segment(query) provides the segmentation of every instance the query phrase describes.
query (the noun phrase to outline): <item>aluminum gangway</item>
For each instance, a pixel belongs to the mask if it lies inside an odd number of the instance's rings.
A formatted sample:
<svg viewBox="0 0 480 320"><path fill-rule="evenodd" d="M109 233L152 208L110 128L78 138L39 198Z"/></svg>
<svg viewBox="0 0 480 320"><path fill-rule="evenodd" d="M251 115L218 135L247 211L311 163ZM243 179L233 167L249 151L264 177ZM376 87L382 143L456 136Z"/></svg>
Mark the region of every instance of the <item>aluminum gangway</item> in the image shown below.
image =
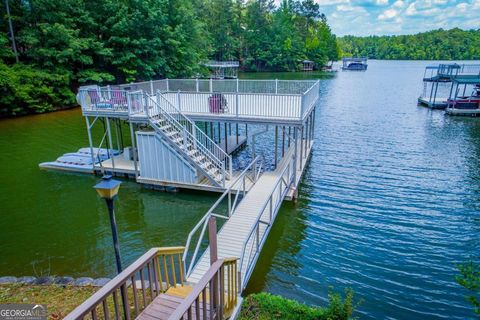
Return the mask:
<svg viewBox="0 0 480 320"><path fill-rule="evenodd" d="M217 235L217 250L218 258L239 257L238 275L240 292L244 290L252 273L258 258L283 201L287 196L295 182L303 172L304 165L311 151L311 144L307 145L305 159L298 151L303 142L298 141L290 146L276 170L259 174L250 188L244 192L241 201L235 200L232 206L229 198L229 208L227 216L215 213L222 198L212 207L189 234L183 258L185 266L187 281L192 284L198 283L210 266L210 247L206 248L198 258L201 243L207 228L209 217L213 216L226 220ZM198 240L194 248L190 248L194 235ZM189 256L190 249L195 249Z"/></svg>

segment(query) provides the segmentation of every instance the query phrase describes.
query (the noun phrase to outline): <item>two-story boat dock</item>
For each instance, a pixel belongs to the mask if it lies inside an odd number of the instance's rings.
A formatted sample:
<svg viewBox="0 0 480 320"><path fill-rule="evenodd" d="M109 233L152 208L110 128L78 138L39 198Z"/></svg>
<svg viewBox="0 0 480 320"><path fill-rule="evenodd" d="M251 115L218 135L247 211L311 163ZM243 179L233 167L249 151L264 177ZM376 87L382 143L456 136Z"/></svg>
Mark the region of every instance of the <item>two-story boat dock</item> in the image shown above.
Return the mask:
<svg viewBox="0 0 480 320"><path fill-rule="evenodd" d="M79 99L87 125L94 171L98 170L110 159L113 165L107 171L118 172L115 162L117 155L102 161L95 161L95 148L93 144L91 127L102 118L106 127L101 141L113 142L111 126L119 119L128 122L131 130L133 171L138 182L146 183L162 183L190 188L210 189L222 192L219 198L192 230L183 246L151 249L72 312L65 319L133 318L142 319L221 319L234 318L241 305L241 294L246 286L283 201L294 196L312 150L315 121L315 110L319 95L319 81L194 80L163 80L112 87L87 87L80 90ZM247 127L241 132L236 125L264 128L248 134L254 145L255 137L266 132L268 127L274 128L273 165L267 165L260 155L252 155L252 162L241 168L232 169L232 155L217 143L222 136L227 145L233 138L234 148L247 136ZM218 231L216 220L224 222ZM205 246L207 234L209 246ZM217 127L217 135L212 134Z"/></svg>

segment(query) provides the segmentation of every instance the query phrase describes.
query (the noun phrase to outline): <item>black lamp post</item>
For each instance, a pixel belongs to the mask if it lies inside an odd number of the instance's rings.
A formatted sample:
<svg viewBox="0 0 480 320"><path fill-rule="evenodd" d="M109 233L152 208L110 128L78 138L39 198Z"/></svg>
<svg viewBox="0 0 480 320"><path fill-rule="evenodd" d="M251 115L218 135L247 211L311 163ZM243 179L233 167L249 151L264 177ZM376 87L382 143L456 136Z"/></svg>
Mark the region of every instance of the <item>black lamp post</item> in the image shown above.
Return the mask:
<svg viewBox="0 0 480 320"><path fill-rule="evenodd" d="M94 187L101 198L105 199L108 208L113 240L114 247L116 260L117 270L120 274L122 270L120 250L118 239L117 229L115 217L113 200L117 196L118 192L121 182L113 179L111 175L106 175L102 177L102 181L97 184Z"/></svg>
<svg viewBox="0 0 480 320"><path fill-rule="evenodd" d="M121 182L113 179L111 175L104 175L101 182L94 186L94 187L101 198L105 199L108 208L111 226L113 240L116 260L117 270L119 274L122 272L121 258L115 217L113 200L117 196ZM129 307L127 304L127 294L125 285L121 285L121 295L125 319L129 319Z"/></svg>

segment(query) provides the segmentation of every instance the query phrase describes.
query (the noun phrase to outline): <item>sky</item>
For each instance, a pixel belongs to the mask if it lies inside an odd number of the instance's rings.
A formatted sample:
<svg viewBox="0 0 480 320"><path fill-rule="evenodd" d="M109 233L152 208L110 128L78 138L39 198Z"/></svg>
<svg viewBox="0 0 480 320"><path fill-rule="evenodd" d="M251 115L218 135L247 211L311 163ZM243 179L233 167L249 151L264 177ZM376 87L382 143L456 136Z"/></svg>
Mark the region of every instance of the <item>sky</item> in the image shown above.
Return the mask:
<svg viewBox="0 0 480 320"><path fill-rule="evenodd" d="M440 28L449 29L456 27L464 29L480 29L480 0L421 0L417 1L409 0L315 0L321 7L321 11L326 14L330 26L337 36L350 35L362 36L373 35L411 34Z"/></svg>

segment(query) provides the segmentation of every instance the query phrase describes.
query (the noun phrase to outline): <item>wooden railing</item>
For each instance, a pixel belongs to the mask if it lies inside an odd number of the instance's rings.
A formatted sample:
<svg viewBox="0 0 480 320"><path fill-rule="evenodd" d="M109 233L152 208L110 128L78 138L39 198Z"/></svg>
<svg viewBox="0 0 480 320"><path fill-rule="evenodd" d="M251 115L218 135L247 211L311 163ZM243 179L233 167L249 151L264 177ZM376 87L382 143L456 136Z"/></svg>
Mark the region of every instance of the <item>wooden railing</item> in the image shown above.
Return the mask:
<svg viewBox="0 0 480 320"><path fill-rule="evenodd" d="M191 292L176 309L174 313L168 318L174 320L180 319L197 320L221 320L229 317L237 305L238 302L239 286L237 275L237 262L238 258L227 258L220 259L213 263L210 268L195 286Z"/></svg>
<svg viewBox="0 0 480 320"><path fill-rule="evenodd" d="M184 251L184 247L166 247L164 248L155 248L151 249L143 255L94 294L87 300L65 317L66 320L87 319L124 319L128 320L136 317L161 293L167 291L170 287L183 286L185 282L183 264L181 261L181 255Z"/></svg>

